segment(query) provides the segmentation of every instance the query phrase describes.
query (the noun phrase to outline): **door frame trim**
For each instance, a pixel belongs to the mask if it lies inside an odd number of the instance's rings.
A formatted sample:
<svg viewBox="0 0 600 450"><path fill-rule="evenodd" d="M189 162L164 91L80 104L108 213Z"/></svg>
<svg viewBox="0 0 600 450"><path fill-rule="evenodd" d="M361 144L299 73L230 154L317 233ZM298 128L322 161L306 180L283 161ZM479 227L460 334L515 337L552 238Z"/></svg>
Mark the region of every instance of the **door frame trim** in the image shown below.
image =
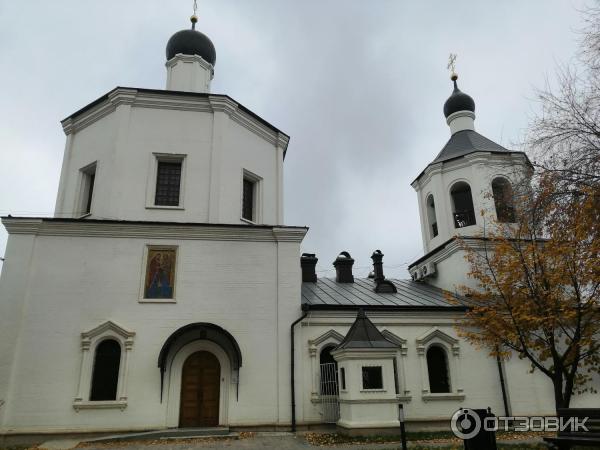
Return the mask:
<svg viewBox="0 0 600 450"><path fill-rule="evenodd" d="M220 382L219 415L219 426L228 426L229 388L231 377L231 369L228 356L222 348L213 342L205 340L197 340L183 346L171 359L168 365L167 392L167 412L166 423L168 427L177 428L179 424L182 372L183 366L188 357L197 352L204 351L211 353L217 358L221 367Z"/></svg>

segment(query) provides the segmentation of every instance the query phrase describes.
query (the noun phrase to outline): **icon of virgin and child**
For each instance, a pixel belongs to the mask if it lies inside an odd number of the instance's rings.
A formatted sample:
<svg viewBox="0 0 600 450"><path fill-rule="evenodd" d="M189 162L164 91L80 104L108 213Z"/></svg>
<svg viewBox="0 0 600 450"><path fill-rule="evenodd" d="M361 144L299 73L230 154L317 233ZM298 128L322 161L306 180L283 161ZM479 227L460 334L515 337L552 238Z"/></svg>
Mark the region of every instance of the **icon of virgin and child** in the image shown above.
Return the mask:
<svg viewBox="0 0 600 450"><path fill-rule="evenodd" d="M173 298L173 288L175 265L175 249L149 249L146 269L145 290L144 298L151 299L164 299Z"/></svg>

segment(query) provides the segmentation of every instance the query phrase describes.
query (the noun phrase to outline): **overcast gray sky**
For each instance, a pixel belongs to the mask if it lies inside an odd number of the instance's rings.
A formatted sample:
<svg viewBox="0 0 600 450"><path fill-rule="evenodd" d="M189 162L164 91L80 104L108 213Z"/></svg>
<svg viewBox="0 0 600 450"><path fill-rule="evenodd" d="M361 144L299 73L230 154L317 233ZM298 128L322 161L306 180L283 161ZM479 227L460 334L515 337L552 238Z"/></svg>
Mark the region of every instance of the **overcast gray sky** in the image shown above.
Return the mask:
<svg viewBox="0 0 600 450"><path fill-rule="evenodd" d="M410 183L450 138L441 107L452 90L446 65L449 52L458 53L459 86L477 101L476 130L504 146L519 140L532 112L533 86L541 86L557 62L569 62L575 50L582 2L574 0L447 1L353 0L199 0L199 29L211 38L218 53L212 92L227 94L292 136L285 165L285 222L289 225L308 225L310 229L302 250L318 253L320 276L333 275L331 263L340 251L348 250L356 260L356 275L368 274L372 250L379 248L385 253L386 276L409 277L405 266L423 253L416 197ZM172 33L188 26L193 0L28 0L0 0L0 87L0 214L50 216L53 211L65 138L58 121L118 85L162 89L166 79L164 48ZM0 256L4 253L7 232L0 230Z"/></svg>

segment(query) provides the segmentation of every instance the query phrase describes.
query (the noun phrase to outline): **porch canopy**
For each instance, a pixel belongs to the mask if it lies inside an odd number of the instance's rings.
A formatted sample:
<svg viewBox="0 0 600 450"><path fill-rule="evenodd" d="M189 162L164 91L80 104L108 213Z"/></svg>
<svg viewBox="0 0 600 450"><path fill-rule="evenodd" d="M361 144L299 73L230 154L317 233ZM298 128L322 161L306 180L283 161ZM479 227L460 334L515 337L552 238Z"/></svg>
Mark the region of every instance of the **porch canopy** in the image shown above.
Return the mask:
<svg viewBox="0 0 600 450"><path fill-rule="evenodd" d="M231 365L232 371L237 372L242 365L242 357L239 345L233 336L226 330L216 325L209 323L193 323L181 327L169 336L162 347L159 354L158 361L161 377L161 402L162 398L164 379L169 355L175 355L181 348L190 343L199 340L208 340L220 346L227 355Z"/></svg>

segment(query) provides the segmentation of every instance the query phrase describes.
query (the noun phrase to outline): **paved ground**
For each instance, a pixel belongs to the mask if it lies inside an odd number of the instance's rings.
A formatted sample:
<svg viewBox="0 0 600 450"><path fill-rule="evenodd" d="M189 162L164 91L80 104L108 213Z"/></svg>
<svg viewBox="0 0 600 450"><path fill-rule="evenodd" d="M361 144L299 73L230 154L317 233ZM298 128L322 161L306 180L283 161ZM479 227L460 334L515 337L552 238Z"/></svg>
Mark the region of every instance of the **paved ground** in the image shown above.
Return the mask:
<svg viewBox="0 0 600 450"><path fill-rule="evenodd" d="M90 443L81 443L78 450L137 450L152 447L156 450L186 450L190 449L215 450L232 450L261 449L294 450L316 448L310 445L301 437L297 437L289 433L258 433L252 437L237 439L192 439L186 440L168 439L138 442L115 442L94 444ZM39 446L48 450L73 448L78 443L71 441L50 441Z"/></svg>
<svg viewBox="0 0 600 450"><path fill-rule="evenodd" d="M257 433L250 437L243 437L239 439L220 439L160 440L137 442L114 442L98 444L88 443L81 444L77 450L138 450L150 448L154 450L251 450L260 449L287 450L306 450L310 449L317 450L323 449L346 450L399 450L400 443L382 444L369 444L337 445L333 447L316 447L307 443L301 435L296 436L290 433ZM51 441L43 444L44 448L59 450L73 448L78 442L66 441ZM417 448L434 448L448 444L421 443ZM415 448L415 444L409 443L409 448ZM522 447L515 445L516 450Z"/></svg>

